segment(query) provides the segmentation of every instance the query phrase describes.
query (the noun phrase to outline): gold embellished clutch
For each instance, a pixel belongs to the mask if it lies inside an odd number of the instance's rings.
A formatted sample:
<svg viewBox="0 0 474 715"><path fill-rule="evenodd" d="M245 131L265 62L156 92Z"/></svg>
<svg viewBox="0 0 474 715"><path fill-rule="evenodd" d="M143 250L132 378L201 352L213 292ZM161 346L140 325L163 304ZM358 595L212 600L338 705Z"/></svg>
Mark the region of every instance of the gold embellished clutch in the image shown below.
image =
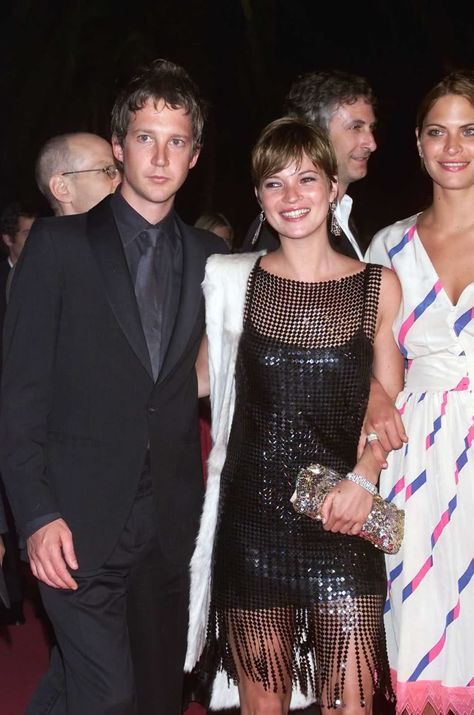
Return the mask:
<svg viewBox="0 0 474 715"><path fill-rule="evenodd" d="M373 506L363 526L359 536L369 541L376 547L389 554L397 553L402 543L404 530L404 511L386 501L377 494L373 497ZM313 519L320 519L320 510L327 495L345 476L329 468L319 464L313 464L300 470L297 476L295 491L291 498L294 509L298 512L306 515Z"/></svg>

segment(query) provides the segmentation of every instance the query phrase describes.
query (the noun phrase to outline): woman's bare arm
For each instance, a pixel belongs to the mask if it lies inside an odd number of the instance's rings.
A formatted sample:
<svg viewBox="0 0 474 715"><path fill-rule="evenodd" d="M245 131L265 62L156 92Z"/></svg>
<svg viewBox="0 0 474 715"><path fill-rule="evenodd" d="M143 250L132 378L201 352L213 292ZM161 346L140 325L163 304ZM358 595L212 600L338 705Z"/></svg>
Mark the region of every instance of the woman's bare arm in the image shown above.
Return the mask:
<svg viewBox="0 0 474 715"><path fill-rule="evenodd" d="M367 434L375 433L379 438L369 443L379 466L385 466L385 454L394 449L398 449L408 440L401 417L394 404L394 399L403 385L403 359L393 337L392 328L400 304L401 294L398 280L393 272L385 269L383 275L383 281L381 293L381 308L379 315L378 327L374 345L374 365L368 404L358 449L358 457L362 456L366 443Z"/></svg>
<svg viewBox="0 0 474 715"><path fill-rule="evenodd" d="M198 383L198 397L200 398L209 396L210 392L209 370L208 359L208 340L205 334L201 342L195 366Z"/></svg>
<svg viewBox="0 0 474 715"><path fill-rule="evenodd" d="M383 269L377 326L374 341L374 351L373 374L385 391L392 403L403 384L403 359L392 334L392 325L400 303L400 286L397 278L391 270ZM343 481L327 495L321 511L324 528L336 532L347 533L355 535L359 533L372 507L372 496L360 486L349 481ZM373 483L377 484L381 463L371 444L366 444L353 470ZM386 454L379 445L381 457L385 462Z"/></svg>

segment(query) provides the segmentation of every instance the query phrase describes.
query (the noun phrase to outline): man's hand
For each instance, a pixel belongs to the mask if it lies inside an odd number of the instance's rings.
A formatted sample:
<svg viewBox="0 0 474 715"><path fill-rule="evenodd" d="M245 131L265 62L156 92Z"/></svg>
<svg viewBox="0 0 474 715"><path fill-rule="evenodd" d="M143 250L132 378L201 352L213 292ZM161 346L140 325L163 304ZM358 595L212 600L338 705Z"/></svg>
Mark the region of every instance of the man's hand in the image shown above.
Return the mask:
<svg viewBox="0 0 474 715"><path fill-rule="evenodd" d="M2 565L4 556L5 554L5 548L2 536L0 534L0 566Z"/></svg>
<svg viewBox="0 0 474 715"><path fill-rule="evenodd" d="M32 572L37 579L54 588L77 590L77 584L70 574L67 567L74 570L78 567L73 545L72 533L63 519L56 519L34 532L27 540L27 548Z"/></svg>
<svg viewBox="0 0 474 715"><path fill-rule="evenodd" d="M371 386L368 404L363 426L358 446L358 459L360 459L366 445L367 435L377 435L369 442L372 452L379 466L386 467L386 454L394 449L399 449L408 440L400 413L389 396L378 381L374 379L371 382Z"/></svg>

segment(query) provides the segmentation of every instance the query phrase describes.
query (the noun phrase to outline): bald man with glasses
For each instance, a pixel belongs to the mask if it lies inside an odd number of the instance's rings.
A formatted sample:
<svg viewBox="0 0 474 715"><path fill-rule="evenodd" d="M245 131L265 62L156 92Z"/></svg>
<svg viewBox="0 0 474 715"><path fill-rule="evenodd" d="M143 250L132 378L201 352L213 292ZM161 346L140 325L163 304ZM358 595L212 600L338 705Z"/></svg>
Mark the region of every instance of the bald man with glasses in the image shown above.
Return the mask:
<svg viewBox="0 0 474 715"><path fill-rule="evenodd" d="M96 205L109 194L114 192L121 179L120 172L115 163L111 146L107 141L98 135L84 132L78 132L56 136L48 140L41 149L37 159L35 173L38 187L49 203L55 215L71 215L86 212Z"/></svg>

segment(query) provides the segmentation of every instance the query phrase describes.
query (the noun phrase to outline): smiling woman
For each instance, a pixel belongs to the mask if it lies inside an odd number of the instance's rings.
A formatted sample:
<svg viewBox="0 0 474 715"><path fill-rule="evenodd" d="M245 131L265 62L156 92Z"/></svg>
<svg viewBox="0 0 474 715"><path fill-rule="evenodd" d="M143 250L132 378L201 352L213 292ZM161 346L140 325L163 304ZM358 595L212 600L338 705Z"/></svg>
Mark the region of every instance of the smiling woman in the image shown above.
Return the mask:
<svg viewBox="0 0 474 715"><path fill-rule="evenodd" d="M379 266L367 266L330 248L326 217L337 192L336 159L324 133L296 119L283 118L267 126L253 151L252 170L257 197L271 225L279 232L280 248L270 254L215 256L208 261L204 285L208 331L210 388L215 445L210 457L206 502L197 546L192 562L192 590L187 665L202 682L213 681L211 707L218 709L240 704L242 715L267 712L283 714L317 700L324 715L336 707L346 707L350 713L370 713L374 689L391 696L382 614L386 583L382 553L357 536L371 508L379 469L368 447L358 461L357 446L373 373L393 395L401 385L402 361L390 331L399 299L397 279ZM328 494L318 522L295 512L290 502L300 468L319 462L345 474L353 470L364 477L355 483L347 479ZM208 540L215 530L212 558Z"/></svg>
<svg viewBox="0 0 474 715"><path fill-rule="evenodd" d="M279 172L262 182L258 195L267 218L280 235L288 237L306 236L322 227L326 219L330 202L335 198L337 190L325 176L320 174L308 157L304 156L299 163L294 162ZM304 221L305 217L311 220Z"/></svg>
<svg viewBox="0 0 474 715"><path fill-rule="evenodd" d="M295 124L294 136L291 132L291 124L287 123L287 137L281 138L281 144L269 149L265 144L266 131L270 135L274 128L273 124L263 133L261 142L255 150L253 164L253 176L256 196L263 209L267 219L280 236L280 240L287 238L307 238L317 233L327 237L326 222L330 204L334 201L337 195L337 183L336 179L337 167L333 153L327 151L327 143L322 141L318 134L314 136L308 133L306 144L298 153L295 146L299 139L297 135L303 125Z"/></svg>
<svg viewBox="0 0 474 715"><path fill-rule="evenodd" d="M474 126L473 105L468 98L461 95L447 95L439 98L426 115L421 125L417 130L418 148L426 169L436 186L448 188L460 188L472 186L474 177ZM439 188L434 190L439 194Z"/></svg>
<svg viewBox="0 0 474 715"><path fill-rule="evenodd" d="M398 712L431 713L442 715L474 712L474 579L472 509L474 501L474 405L472 389L474 358L474 72L468 71L449 74L426 95L419 109L416 132L419 155L433 183L433 202L425 211L381 230L370 245L367 258L391 266L401 280L403 303L393 329L407 366L405 388L396 399L409 437L409 446L391 454L381 490L405 510L405 542L397 556L386 556L390 587L386 613L386 623L390 662L395 675Z"/></svg>

